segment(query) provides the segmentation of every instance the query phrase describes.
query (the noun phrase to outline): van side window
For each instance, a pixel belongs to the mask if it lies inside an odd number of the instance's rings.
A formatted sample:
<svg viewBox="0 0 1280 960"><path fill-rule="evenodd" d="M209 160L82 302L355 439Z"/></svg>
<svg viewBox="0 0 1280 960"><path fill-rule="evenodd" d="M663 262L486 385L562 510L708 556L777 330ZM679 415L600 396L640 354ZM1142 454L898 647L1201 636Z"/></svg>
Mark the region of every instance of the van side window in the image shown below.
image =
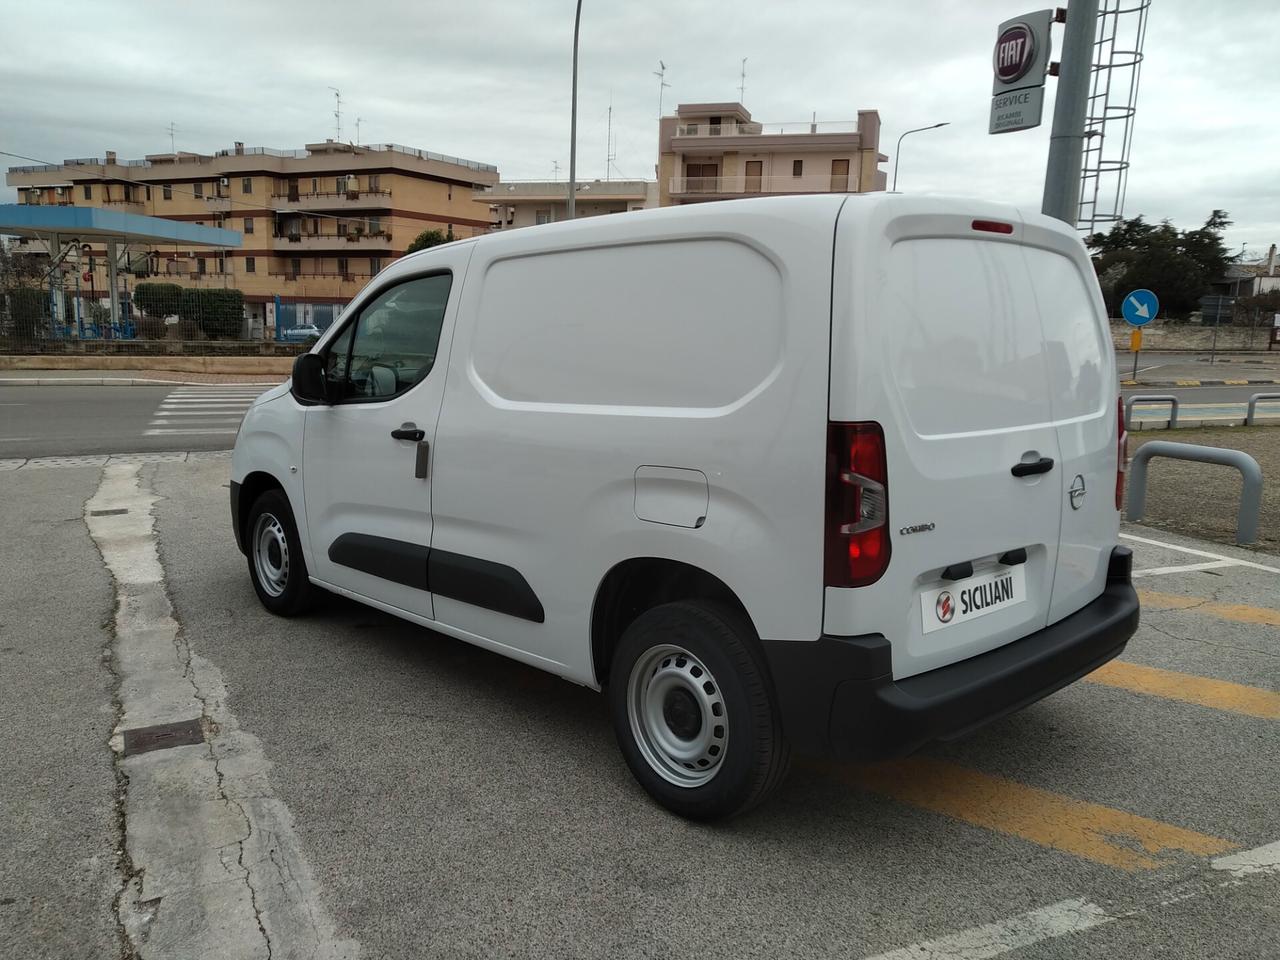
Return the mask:
<svg viewBox="0 0 1280 960"><path fill-rule="evenodd" d="M452 274L445 273L409 280L387 289L364 307L359 314L333 342L327 351L326 364L330 395L337 403L388 399L407 391L427 376L433 367L452 281Z"/></svg>

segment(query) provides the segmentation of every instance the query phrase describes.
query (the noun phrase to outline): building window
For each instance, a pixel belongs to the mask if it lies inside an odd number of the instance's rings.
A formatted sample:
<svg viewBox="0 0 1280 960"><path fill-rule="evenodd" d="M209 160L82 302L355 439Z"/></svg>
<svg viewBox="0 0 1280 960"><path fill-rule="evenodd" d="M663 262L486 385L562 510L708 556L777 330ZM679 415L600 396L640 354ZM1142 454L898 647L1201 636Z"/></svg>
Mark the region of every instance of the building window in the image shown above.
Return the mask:
<svg viewBox="0 0 1280 960"><path fill-rule="evenodd" d="M344 220L339 220L337 223L337 234L340 236L345 236L348 231L348 223Z"/></svg>
<svg viewBox="0 0 1280 960"><path fill-rule="evenodd" d="M311 180L311 193L315 194L319 193L319 178L314 178L314 176Z"/></svg>
<svg viewBox="0 0 1280 960"><path fill-rule="evenodd" d="M336 192L340 193L344 193L347 191L348 177L340 177L336 179Z"/></svg>
<svg viewBox="0 0 1280 960"><path fill-rule="evenodd" d="M338 258L337 262L338 268L338 273L345 277L349 274L348 263L348 258Z"/></svg>
<svg viewBox="0 0 1280 960"><path fill-rule="evenodd" d="M369 260L371 275L375 275L381 271L382 267L382 261L380 257L371 257Z"/></svg>
<svg viewBox="0 0 1280 960"><path fill-rule="evenodd" d="M241 183L242 194L252 194L253 179L250 177L243 177Z"/></svg>
<svg viewBox="0 0 1280 960"><path fill-rule="evenodd" d="M380 175L370 175L368 178L368 190L372 191L376 191L380 190Z"/></svg>
<svg viewBox="0 0 1280 960"><path fill-rule="evenodd" d="M152 193L151 188L148 184L144 189L145 200L149 203L152 199Z"/></svg>
<svg viewBox="0 0 1280 960"><path fill-rule="evenodd" d="M132 202L134 199L134 191L132 185L126 184L123 187L123 200L126 202Z"/></svg>
<svg viewBox="0 0 1280 960"><path fill-rule="evenodd" d="M798 159L793 160L792 169L792 173L793 177L798 177L802 176L803 170L803 160Z"/></svg>
<svg viewBox="0 0 1280 960"><path fill-rule="evenodd" d="M198 274L203 275L207 273L207 264L205 258L199 258L197 261L197 270Z"/></svg>
<svg viewBox="0 0 1280 960"><path fill-rule="evenodd" d="M82 187L83 193L83 198L86 200L92 200L92 186L88 184L84 184Z"/></svg>
<svg viewBox="0 0 1280 960"><path fill-rule="evenodd" d="M551 214L550 210L537 210L535 213L535 224L538 225L546 224L551 222Z"/></svg>
<svg viewBox="0 0 1280 960"><path fill-rule="evenodd" d="M165 200L172 200L172 184L164 184L162 188L162 198Z"/></svg>
<svg viewBox="0 0 1280 960"><path fill-rule="evenodd" d="M245 273L256 273L256 258L248 255L245 259Z"/></svg>
<svg viewBox="0 0 1280 960"><path fill-rule="evenodd" d="M368 219L368 230L370 234L380 234L382 231L381 217L375 216Z"/></svg>
<svg viewBox="0 0 1280 960"><path fill-rule="evenodd" d="M301 258L292 258L290 261L290 273L294 276L301 274Z"/></svg>
<svg viewBox="0 0 1280 960"><path fill-rule="evenodd" d="M243 225L243 234L254 234L254 218L244 218Z"/></svg>
<svg viewBox="0 0 1280 960"><path fill-rule="evenodd" d="M216 261L217 272L221 274L226 272L226 266L224 256L219 256Z"/></svg>
<svg viewBox="0 0 1280 960"><path fill-rule="evenodd" d="M196 198L202 198L204 195L204 186L203 182L196 182L193 186L193 193Z"/></svg>

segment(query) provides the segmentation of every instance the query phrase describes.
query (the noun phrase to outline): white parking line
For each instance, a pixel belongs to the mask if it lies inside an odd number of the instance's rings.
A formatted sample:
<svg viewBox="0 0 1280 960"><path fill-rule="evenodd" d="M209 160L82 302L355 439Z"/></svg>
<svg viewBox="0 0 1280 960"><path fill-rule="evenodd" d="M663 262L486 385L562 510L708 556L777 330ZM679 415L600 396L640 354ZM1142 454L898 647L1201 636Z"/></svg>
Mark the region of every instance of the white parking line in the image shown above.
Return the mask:
<svg viewBox="0 0 1280 960"><path fill-rule="evenodd" d="M1223 560L1221 561L1208 561L1201 563L1170 566L1137 570L1131 572L1134 578L1155 576L1176 573L1192 572L1238 566L1237 560Z"/></svg>
<svg viewBox="0 0 1280 960"><path fill-rule="evenodd" d="M143 436L157 436L174 434L195 435L233 435L237 433L237 429L209 428L179 428L162 427L158 428L150 428L144 431Z"/></svg>
<svg viewBox="0 0 1280 960"><path fill-rule="evenodd" d="M1219 561L1227 561L1234 565L1243 566L1268 572L1280 574L1280 568L1272 567L1250 561L1186 547L1174 544L1133 535L1121 533L1120 538L1206 558Z"/></svg>
<svg viewBox="0 0 1280 960"><path fill-rule="evenodd" d="M1128 910L1110 910L1084 899L1065 900L997 922L974 927L943 937L919 942L870 957L865 960L988 960L1040 942L1086 931L1118 919L1136 917L1169 902L1192 899L1205 891L1201 890L1162 898L1159 890L1150 890L1153 900ZM1215 858L1207 864L1212 870L1231 874L1229 878L1218 883L1218 887L1240 884L1252 877L1280 873L1280 841L1250 850Z"/></svg>

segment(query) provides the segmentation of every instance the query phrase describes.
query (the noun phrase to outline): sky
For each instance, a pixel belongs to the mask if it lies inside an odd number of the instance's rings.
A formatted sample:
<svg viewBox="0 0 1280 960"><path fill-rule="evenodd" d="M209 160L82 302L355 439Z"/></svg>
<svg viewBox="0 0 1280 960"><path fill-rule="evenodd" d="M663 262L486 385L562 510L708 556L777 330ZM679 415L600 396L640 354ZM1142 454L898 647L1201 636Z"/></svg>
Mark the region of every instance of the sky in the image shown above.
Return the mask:
<svg viewBox="0 0 1280 960"><path fill-rule="evenodd" d="M368 143L393 142L495 164L507 179L567 177L573 0L391 0L369 5L327 0L223 0L217 3L0 0L0 149L52 162L116 151L122 159L169 151L171 122L178 150L210 152L241 142L289 149L335 135L333 86L342 90L342 138ZM880 110L885 170L892 176L897 136L909 128L946 121L949 125L904 140L898 184L901 192L969 195L1039 208L1056 80L1049 79L1044 124L1036 130L989 136L992 48L998 23L1033 9L1019 0L652 0L644 3L584 0L580 42L578 163L580 180L606 176L606 118L612 102L613 177L655 177L660 60L666 63L665 113L681 102L738 100L742 57L747 57L744 104L760 121L853 120L859 108ZM1228 243L1252 260L1280 238L1280 65L1280 1L1265 0L1152 0L1124 214L1198 227L1215 207L1229 211ZM0 203L15 200L14 189L0 186ZM0 156L3 167L26 162Z"/></svg>

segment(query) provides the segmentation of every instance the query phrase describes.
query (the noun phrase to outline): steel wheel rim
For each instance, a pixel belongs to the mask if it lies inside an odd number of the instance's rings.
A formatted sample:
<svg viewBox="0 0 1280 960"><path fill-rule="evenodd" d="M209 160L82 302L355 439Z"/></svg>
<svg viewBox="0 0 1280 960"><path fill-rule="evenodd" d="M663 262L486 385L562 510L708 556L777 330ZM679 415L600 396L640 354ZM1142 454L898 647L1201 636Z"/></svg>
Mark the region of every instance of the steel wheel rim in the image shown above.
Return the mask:
<svg viewBox="0 0 1280 960"><path fill-rule="evenodd" d="M727 709L718 683L703 663L685 649L672 645L660 645L649 650L634 664L628 681L627 708L633 739L649 767L670 783L685 788L695 788L710 782L719 772L726 752L729 732Z"/></svg>
<svg viewBox="0 0 1280 960"><path fill-rule="evenodd" d="M287 585L290 566L290 557L287 537L282 523L273 514L263 513L257 518L252 538L254 564L258 581L264 592L273 598L282 595Z"/></svg>

